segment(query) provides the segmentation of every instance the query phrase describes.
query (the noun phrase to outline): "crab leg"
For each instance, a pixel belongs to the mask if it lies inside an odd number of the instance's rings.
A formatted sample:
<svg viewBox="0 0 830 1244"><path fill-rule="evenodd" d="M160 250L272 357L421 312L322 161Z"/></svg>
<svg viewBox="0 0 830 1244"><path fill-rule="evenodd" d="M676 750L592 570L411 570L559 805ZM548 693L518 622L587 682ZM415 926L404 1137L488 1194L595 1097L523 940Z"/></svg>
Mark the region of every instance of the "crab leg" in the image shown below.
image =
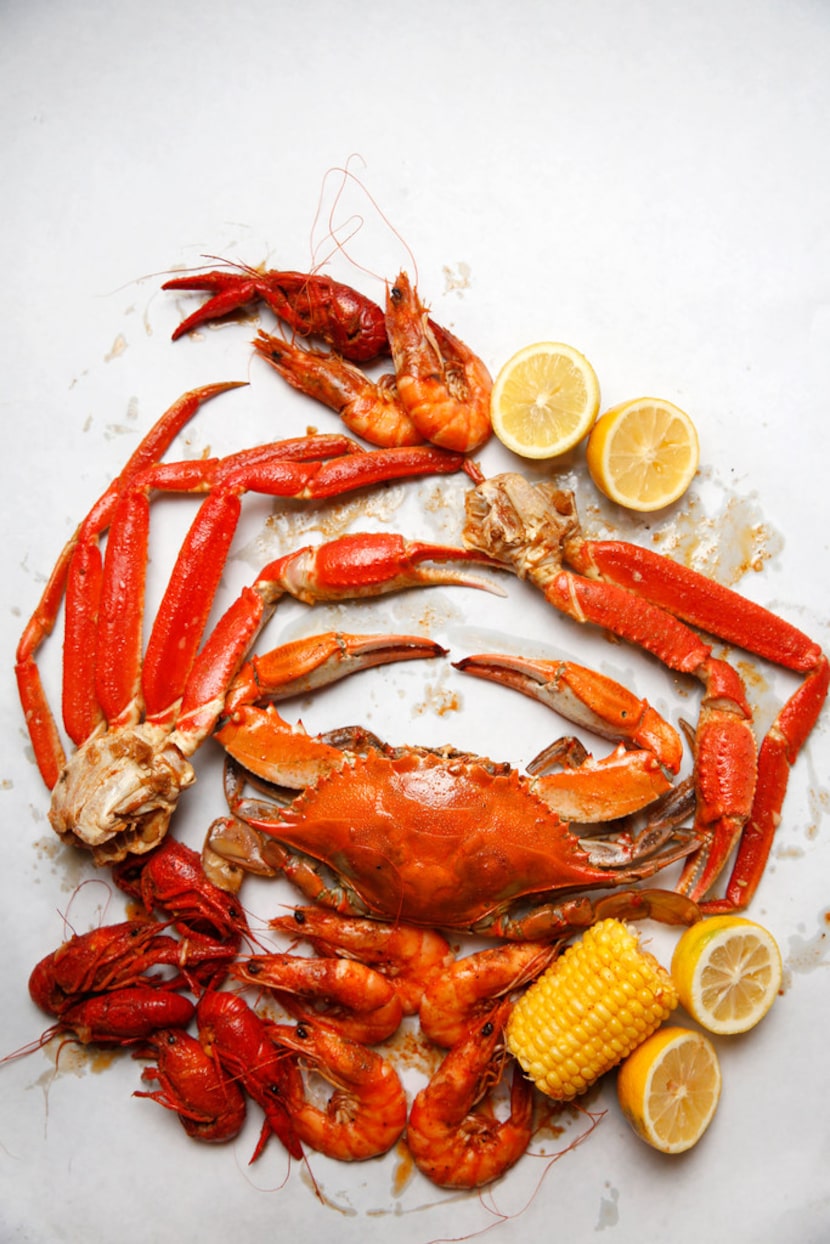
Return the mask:
<svg viewBox="0 0 830 1244"><path fill-rule="evenodd" d="M784 800L790 770L818 718L830 685L830 664L818 645L792 624L716 582L638 546L618 541L582 541L567 549L568 560L584 574L639 591L641 595L696 626L776 664L805 675L805 680L782 708L762 742L758 757L756 790L723 900L707 900L705 910L712 912L739 909L747 906L763 874ZM702 896L725 863L729 852L718 852L691 855L680 883L691 895Z"/></svg>
<svg viewBox="0 0 830 1244"><path fill-rule="evenodd" d="M699 906L682 894L662 889L632 889L619 891L594 899L584 895L538 905L528 913L515 916L509 913L499 916L493 921L485 921L478 931L487 936L497 936L510 941L540 941L569 936L607 918L628 920L651 919L670 925L689 925L699 918Z"/></svg>
<svg viewBox="0 0 830 1244"><path fill-rule="evenodd" d="M112 726L136 720L141 712L141 656L144 589L150 516L150 496L153 491L202 493L210 490L214 482L221 488L222 474L243 457L250 471L260 462L273 463L276 446L266 444L229 459L204 459L168 464L153 463L122 482L111 518L104 568L100 570L97 543L90 543L89 533L83 533L73 563L73 577L81 584L77 596L68 589L66 656L64 662L65 683L71 688L82 688L89 708L86 718L79 714L69 734L77 744L90 734L94 710ZM306 472L320 467L316 460L310 468L294 464L333 456L344 457L359 452L356 444L344 436L299 438L279 443L279 460L286 489L303 486ZM86 578L94 568L100 579L96 590L91 589ZM198 529L206 534L211 530L205 514ZM217 585L222 564L210 564ZM185 629L193 626L194 616L186 616Z"/></svg>
<svg viewBox="0 0 830 1244"><path fill-rule="evenodd" d="M90 734L102 719L93 688L95 627L101 578L98 539L111 523L121 493L136 476L160 459L177 435L205 401L245 382L229 382L209 385L184 393L160 418L142 440L116 479L109 485L62 550L36 608L19 641L16 657L16 676L21 701L39 769L48 788L52 789L66 761L58 728L45 695L35 659L40 646L53 630L64 595L72 594L72 608L66 614L78 624L67 631L66 643L68 658L64 687L64 715L67 732L76 743Z"/></svg>
<svg viewBox="0 0 830 1244"><path fill-rule="evenodd" d="M409 542L399 535L353 533L316 547L306 546L267 565L250 587L246 587L221 618L196 659L185 688L175 729L171 737L187 756L215 726L223 710L225 697L256 637L283 595L290 595L304 603L373 597L421 585L458 585L499 592L490 582L461 569L424 563L486 561L477 554L458 548L422 542Z"/></svg>
<svg viewBox="0 0 830 1244"><path fill-rule="evenodd" d="M144 588L152 491L205 492L228 460L198 460L168 464L153 463L145 454L141 460L133 459L117 481L107 506L97 506L80 530L70 567L67 598L64 670L64 723L72 740L79 746L104 720L110 727L136 721L141 713L141 655ZM305 438L282 443L281 450L289 479L292 461L358 452L358 447L346 437ZM275 457L273 444L248 451L251 463ZM103 570L97 542L103 524L110 528ZM303 486L301 466L296 486ZM221 564L212 569L216 577L221 570ZM192 625L191 617L183 625Z"/></svg>
<svg viewBox="0 0 830 1244"><path fill-rule="evenodd" d="M663 768L677 774L682 757L682 744L678 733L644 700L640 700L616 681L572 662L539 660L500 654L483 654L461 659L454 667L466 673L510 687L552 708L566 718L606 738L624 738L633 750L620 746L602 760L584 759L575 767L537 777L533 783L533 791L565 819L586 822L608 820L637 811L672 788ZM537 773L541 766L532 761L528 771Z"/></svg>
<svg viewBox="0 0 830 1244"><path fill-rule="evenodd" d="M134 457L78 530L66 561L68 605L64 668L64 725L77 746L106 722L111 727L137 721L144 705L155 724L164 725L175 712L202 636L241 509L241 497L247 490L297 499L321 499L390 479L457 470L465 464L460 457L427 447L366 453L344 436L300 438L259 447L227 458L147 465L148 456ZM142 624L151 492L207 493L178 557L149 640L142 673ZM54 785L65 758L52 722L53 746L40 748L49 761L44 777ZM97 536L109 526L110 532L102 570ZM35 673L31 644L23 680ZM48 599L56 612L61 593L53 589ZM38 642L46 634L39 617ZM229 385L199 392L209 396Z"/></svg>
<svg viewBox="0 0 830 1244"><path fill-rule="evenodd" d="M815 669L781 710L762 742L759 754L757 785L750 815L742 836L723 899L710 899L702 906L709 914L743 909L750 901L763 875L779 820L788 783L790 770L818 717L827 695L830 670L826 656L822 656Z"/></svg>
<svg viewBox="0 0 830 1244"><path fill-rule="evenodd" d="M151 491L208 492L183 544L151 632L143 664L141 690L149 719L163 726L173 719L198 649L241 511L241 498L247 491L299 500L324 499L392 479L456 471L464 466L464 459L426 446L370 452L353 452L353 444L342 437L308 438L256 448L221 460L162 464L138 479L123 500L123 518L111 540L103 576L118 594L122 581L132 582L135 601L143 599ZM101 651L118 654L118 662L105 658L101 666L115 682L98 690L107 698L110 720L129 717L138 698L136 682L141 664L141 614L135 609L128 613L113 607L107 609L108 629Z"/></svg>

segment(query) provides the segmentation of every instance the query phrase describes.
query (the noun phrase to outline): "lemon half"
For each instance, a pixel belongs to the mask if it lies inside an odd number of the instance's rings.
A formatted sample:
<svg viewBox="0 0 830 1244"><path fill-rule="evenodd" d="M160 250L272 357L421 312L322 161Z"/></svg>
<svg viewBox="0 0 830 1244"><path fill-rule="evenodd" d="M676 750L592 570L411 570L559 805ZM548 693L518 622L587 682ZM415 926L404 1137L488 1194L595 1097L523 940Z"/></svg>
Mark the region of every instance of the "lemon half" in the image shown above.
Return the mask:
<svg viewBox="0 0 830 1244"><path fill-rule="evenodd" d="M629 509L646 512L662 508L679 499L689 487L699 464L699 443L696 428L688 415L670 402L657 398L643 397L623 403L602 414L593 426L586 449L587 465L594 484L610 499Z"/></svg>
<svg viewBox="0 0 830 1244"><path fill-rule="evenodd" d="M588 435L599 411L600 387L594 368L581 352L564 343L540 342L522 348L506 362L496 377L491 396L491 417L494 433L508 449L526 458L545 459L565 453Z"/></svg>
<svg viewBox="0 0 830 1244"><path fill-rule="evenodd" d="M704 1034L675 1026L661 1028L636 1049L620 1066L617 1079L617 1094L622 1111L635 1132L655 1149L667 1154L677 1154L690 1149L706 1131L716 1111L721 1091L721 1075L717 1055L712 1044Z"/></svg>
<svg viewBox="0 0 830 1244"><path fill-rule="evenodd" d="M729 1035L745 1032L756 1025L769 1011L781 987L783 971L779 947L769 931L748 919L727 914L698 921L684 932L674 950L671 971L682 1004L690 1016L710 1032Z"/></svg>

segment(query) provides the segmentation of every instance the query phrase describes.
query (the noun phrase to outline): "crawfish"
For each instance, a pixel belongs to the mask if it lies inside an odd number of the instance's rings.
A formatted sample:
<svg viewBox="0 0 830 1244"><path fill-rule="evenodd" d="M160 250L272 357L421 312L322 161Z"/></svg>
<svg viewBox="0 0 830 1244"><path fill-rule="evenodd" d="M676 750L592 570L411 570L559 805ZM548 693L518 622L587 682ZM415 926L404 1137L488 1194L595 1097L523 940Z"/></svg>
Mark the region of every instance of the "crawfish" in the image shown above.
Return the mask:
<svg viewBox="0 0 830 1244"><path fill-rule="evenodd" d="M229 314L260 299L299 336L319 336L345 358L355 362L366 362L388 351L384 313L377 304L351 287L319 274L258 269L240 265L236 270L213 271L174 278L162 285L163 290L206 291L212 295L204 304L178 325L171 336L174 341L207 322Z"/></svg>
<svg viewBox="0 0 830 1244"><path fill-rule="evenodd" d="M302 1148L291 1117L289 1102L299 1091L300 1072L293 1058L278 1047L270 1038L266 1024L242 998L229 992L209 990L200 999L196 1011L200 1042L209 1056L216 1060L221 1070L238 1081L263 1110L265 1118L258 1142L250 1161L254 1162L260 1155L270 1135L275 1134L293 1158L302 1158Z"/></svg>
<svg viewBox="0 0 830 1244"><path fill-rule="evenodd" d="M150 1099L176 1113L185 1131L194 1139L209 1143L223 1142L234 1138L239 1132L245 1120L247 1108L245 1095L236 1081L223 1073L217 1061L208 1054L199 1040L181 1029L167 1028L151 1034L146 1050L138 1051L135 1057L152 1056L156 1064L142 1070L142 1080L160 1085L152 1091L136 1090L133 1096Z"/></svg>
<svg viewBox="0 0 830 1244"><path fill-rule="evenodd" d="M182 941L163 933L165 926L149 920L135 919L97 928L83 934L77 934L38 962L30 975L29 990L33 1001L50 1014L63 1016L67 1009L87 997L133 986L171 988L198 983L204 986L225 972L234 956L234 951L223 944L195 933ZM174 977L165 979L158 974L147 975L151 968L164 966L178 970Z"/></svg>
<svg viewBox="0 0 830 1244"><path fill-rule="evenodd" d="M173 926L181 933L194 933L216 938L226 943L230 950L237 951L243 939L250 936L247 919L235 896L219 888L206 875L198 852L168 835L149 855L128 858L116 865L113 871L113 879L120 888L142 905L148 913L159 910L172 917Z"/></svg>
<svg viewBox="0 0 830 1244"><path fill-rule="evenodd" d="M67 1007L61 1014L57 1024L43 1034L38 1044L42 1045L53 1036L66 1032L83 1044L124 1046L146 1040L158 1029L187 1027L195 1012L194 1004L182 995L171 991L144 986L134 986L115 990L109 993L90 996Z"/></svg>
<svg viewBox="0 0 830 1244"><path fill-rule="evenodd" d="M135 985L148 986L159 982L159 976L148 977L147 970L158 965L178 962L178 942L163 933L159 924L143 920L128 920L117 924L99 927L83 934L77 934L39 961L30 975L29 989L32 999L47 1012L59 1016L87 995L98 994Z"/></svg>

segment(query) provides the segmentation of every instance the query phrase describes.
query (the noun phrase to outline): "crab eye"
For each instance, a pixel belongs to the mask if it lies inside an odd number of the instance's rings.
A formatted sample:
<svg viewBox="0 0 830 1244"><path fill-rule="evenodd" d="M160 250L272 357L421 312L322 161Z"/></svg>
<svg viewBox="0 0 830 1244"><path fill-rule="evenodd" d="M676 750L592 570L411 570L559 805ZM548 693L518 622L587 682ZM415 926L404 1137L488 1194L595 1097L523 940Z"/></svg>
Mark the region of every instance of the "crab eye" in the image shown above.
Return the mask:
<svg viewBox="0 0 830 1244"><path fill-rule="evenodd" d="M250 975L255 976L259 974L261 970L261 965L257 961L252 959L247 962L246 969L250 974Z"/></svg>
<svg viewBox="0 0 830 1244"><path fill-rule="evenodd" d="M484 1037L488 1037L493 1034L494 1028L493 1024L491 1021L487 1021L481 1030L481 1035Z"/></svg>

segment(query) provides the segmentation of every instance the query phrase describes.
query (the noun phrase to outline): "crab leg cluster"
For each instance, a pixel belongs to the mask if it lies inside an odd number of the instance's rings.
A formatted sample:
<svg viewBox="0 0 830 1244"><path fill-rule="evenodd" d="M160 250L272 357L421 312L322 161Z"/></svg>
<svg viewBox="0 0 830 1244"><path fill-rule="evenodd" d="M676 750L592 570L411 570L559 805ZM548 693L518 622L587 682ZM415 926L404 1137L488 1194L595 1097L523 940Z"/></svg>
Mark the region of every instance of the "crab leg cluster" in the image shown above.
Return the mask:
<svg viewBox="0 0 830 1244"><path fill-rule="evenodd" d="M90 705L90 698L80 704L74 703L78 681L72 674L73 663L90 650L86 642L94 644L94 620L83 604L87 597L101 593L101 561L96 542L112 522L123 489L134 478L159 461L178 434L205 401L239 385L235 382L205 386L182 395L162 416L138 446L118 476L110 484L62 550L36 608L21 637L16 654L16 674L20 698L42 778L49 789L53 788L66 761L58 729L46 696L35 659L38 650L54 628L65 596L68 631L65 641L66 661L64 667L64 715L67 731L77 744L93 729L98 715Z"/></svg>
<svg viewBox="0 0 830 1244"><path fill-rule="evenodd" d="M431 562L482 560L466 551L384 535L351 535L316 548L307 547L270 563L227 609L203 645L203 636L246 491L307 501L331 497L386 480L460 470L465 459L427 445L365 453L345 437L306 437L262 446L226 458L164 463L158 459L202 402L231 386L200 389L178 401L160 420L67 544L17 650L17 672L20 694L41 773L53 793L51 824L68 841L91 848L98 863L118 861L127 853L148 851L164 834L181 790L195 780L189 758L210 733L223 707L224 696L262 626L285 593L307 602L369 596L427 582L480 584L459 570L426 565ZM151 496L159 491L205 495L182 546L142 657L142 626ZM54 626L64 594L66 599L63 723L77 750L67 758L36 667L37 649ZM99 538L108 532L104 557Z"/></svg>
<svg viewBox="0 0 830 1244"><path fill-rule="evenodd" d="M742 909L749 903L762 876L780 814L790 769L816 721L827 696L830 666L818 646L789 623L697 573L642 548L622 542L587 541L582 537L571 495L544 484L532 485L516 474L505 474L480 484L467 497L466 547L495 558L538 587L553 606L577 621L593 623L651 653L671 669L695 676L705 687L695 742L697 828L702 844L686 864L678 888L709 911ZM781 710L758 751L742 680L730 664L713 656L710 648L687 622L805 676L803 683ZM706 898L737 845L738 850L723 899Z"/></svg>

